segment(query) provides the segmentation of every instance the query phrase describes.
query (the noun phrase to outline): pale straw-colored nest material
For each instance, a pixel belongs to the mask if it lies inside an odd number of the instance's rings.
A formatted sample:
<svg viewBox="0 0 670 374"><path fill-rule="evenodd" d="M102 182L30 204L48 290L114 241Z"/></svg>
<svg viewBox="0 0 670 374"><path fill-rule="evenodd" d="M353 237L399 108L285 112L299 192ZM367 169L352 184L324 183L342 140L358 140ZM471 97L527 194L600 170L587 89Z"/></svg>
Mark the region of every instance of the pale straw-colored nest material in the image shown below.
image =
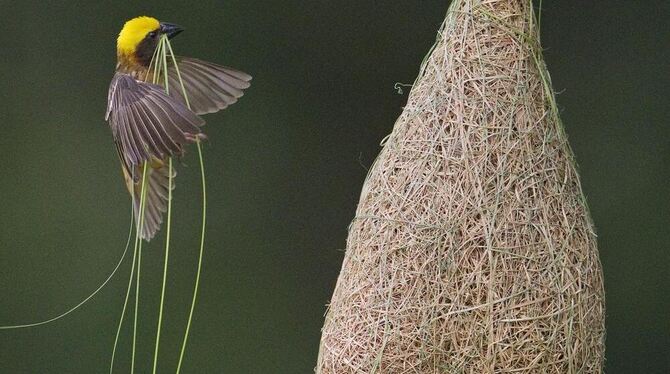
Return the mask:
<svg viewBox="0 0 670 374"><path fill-rule="evenodd" d="M425 61L409 96L408 102L369 174L363 188L356 216L351 224L343 266L326 317L316 372L321 373L601 373L604 359L604 290L594 230L580 185L573 156L557 112L554 95L540 50L538 26L530 0L454 0L433 49Z"/></svg>

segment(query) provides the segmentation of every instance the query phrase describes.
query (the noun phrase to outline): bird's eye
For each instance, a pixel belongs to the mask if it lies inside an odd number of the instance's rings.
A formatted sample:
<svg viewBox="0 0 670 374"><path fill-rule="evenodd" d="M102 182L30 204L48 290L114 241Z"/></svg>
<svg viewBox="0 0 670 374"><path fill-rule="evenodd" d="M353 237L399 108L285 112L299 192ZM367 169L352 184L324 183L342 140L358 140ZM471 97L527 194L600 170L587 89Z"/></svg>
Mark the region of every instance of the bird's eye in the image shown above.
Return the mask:
<svg viewBox="0 0 670 374"><path fill-rule="evenodd" d="M155 31L152 31L148 33L148 37L151 38L155 38L157 34L156 33Z"/></svg>

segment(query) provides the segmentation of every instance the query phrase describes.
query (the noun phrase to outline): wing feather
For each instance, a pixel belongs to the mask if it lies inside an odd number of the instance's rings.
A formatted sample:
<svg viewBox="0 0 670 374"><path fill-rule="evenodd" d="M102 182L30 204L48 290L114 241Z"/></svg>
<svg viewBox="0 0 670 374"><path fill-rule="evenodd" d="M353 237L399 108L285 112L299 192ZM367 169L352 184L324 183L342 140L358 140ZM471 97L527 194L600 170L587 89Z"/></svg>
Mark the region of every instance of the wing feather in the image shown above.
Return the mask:
<svg viewBox="0 0 670 374"><path fill-rule="evenodd" d="M112 130L115 140L120 146L121 153L126 164L137 165L153 158L162 160L169 156L178 156L183 154L185 144L193 142L196 137L201 134L200 126L204 125L204 121L180 102L167 95L161 86L139 81L127 74L116 73L110 86L109 103L106 117Z"/></svg>
<svg viewBox="0 0 670 374"><path fill-rule="evenodd" d="M110 125L128 189L133 197L133 209L139 225L141 185L143 165L149 165L147 170L146 197L144 221L140 234L143 239L150 240L160 228L167 206L169 183L168 167L162 162L166 157L182 155L186 144L195 141L196 137L203 136L200 129L204 121L180 102L168 95L161 86L138 81L126 74L117 73L111 82L108 97L108 109L105 117Z"/></svg>
<svg viewBox="0 0 670 374"><path fill-rule="evenodd" d="M251 76L238 70L193 58L183 57L177 57L177 62L180 74L185 87L191 109L198 115L215 112L224 109L233 104L243 95L243 90L250 86ZM168 68L168 80L170 95L181 102L185 103L176 69L172 62Z"/></svg>

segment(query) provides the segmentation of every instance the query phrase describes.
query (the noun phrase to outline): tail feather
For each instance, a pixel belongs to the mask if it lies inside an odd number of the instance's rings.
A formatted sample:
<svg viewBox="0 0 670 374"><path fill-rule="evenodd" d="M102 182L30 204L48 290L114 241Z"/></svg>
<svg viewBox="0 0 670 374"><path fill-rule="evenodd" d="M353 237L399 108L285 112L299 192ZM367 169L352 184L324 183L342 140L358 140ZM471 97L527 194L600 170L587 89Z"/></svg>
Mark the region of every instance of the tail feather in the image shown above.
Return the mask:
<svg viewBox="0 0 670 374"><path fill-rule="evenodd" d="M144 219L140 220L141 204L142 182L142 168L136 167L135 171L140 177L137 183L132 183L132 177L124 170L124 174L129 191L133 196L133 207L136 225L142 239L149 241L154 237L161 227L163 220L163 216L167 209L168 200L169 178L169 167L165 164L149 167L146 173L144 211ZM172 179L173 177L172 189L174 189L174 179L176 172L173 168Z"/></svg>

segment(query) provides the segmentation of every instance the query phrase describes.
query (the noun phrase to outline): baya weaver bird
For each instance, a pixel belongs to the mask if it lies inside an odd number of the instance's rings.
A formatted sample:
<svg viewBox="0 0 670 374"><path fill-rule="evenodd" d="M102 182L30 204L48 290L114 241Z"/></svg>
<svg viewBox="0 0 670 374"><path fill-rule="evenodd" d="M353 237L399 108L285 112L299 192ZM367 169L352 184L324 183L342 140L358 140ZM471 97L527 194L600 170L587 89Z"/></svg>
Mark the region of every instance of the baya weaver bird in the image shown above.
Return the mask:
<svg viewBox="0 0 670 374"><path fill-rule="evenodd" d="M144 218L140 235L142 239L149 240L154 237L160 227L167 204L169 184L169 168L167 162L169 157L183 155L185 146L204 138L201 128L205 123L199 116L203 114L217 112L236 102L250 84L251 76L238 70L193 58L175 56L179 73L170 57L167 67L167 93L163 83L155 85L146 81L154 74L151 61L160 39L164 34L169 40L184 30L180 27L145 15L130 20L125 23L117 39L117 58L116 71L109 88L106 118L112 131L127 187L133 199L133 206L136 222L140 223L142 181L145 180ZM187 97L183 97L180 77Z"/></svg>

